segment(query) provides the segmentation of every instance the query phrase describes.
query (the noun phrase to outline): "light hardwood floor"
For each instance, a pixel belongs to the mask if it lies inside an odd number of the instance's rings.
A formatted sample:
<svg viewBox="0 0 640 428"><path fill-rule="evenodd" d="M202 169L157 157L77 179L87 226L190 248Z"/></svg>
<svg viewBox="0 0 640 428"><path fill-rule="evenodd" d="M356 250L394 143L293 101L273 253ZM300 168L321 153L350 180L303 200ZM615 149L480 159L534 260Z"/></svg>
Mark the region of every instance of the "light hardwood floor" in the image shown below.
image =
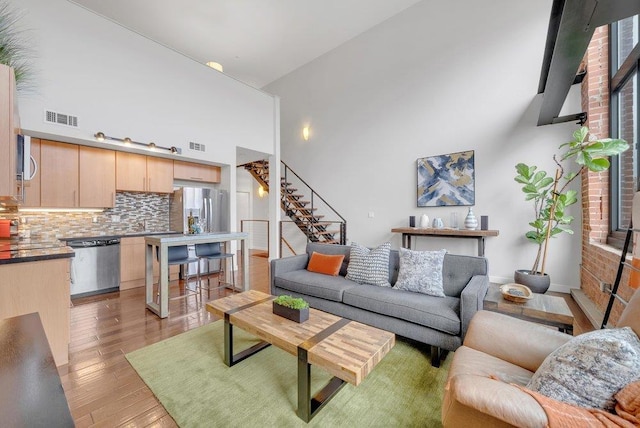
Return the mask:
<svg viewBox="0 0 640 428"><path fill-rule="evenodd" d="M170 316L162 320L145 308L144 287L74 301L71 314L70 364L58 368L71 412L77 427L99 426L103 427L122 426L134 427L151 426L176 427L175 423L124 357L127 353L213 321L213 317L192 297L170 301ZM250 260L250 288L269 293L268 263L266 257L252 256ZM576 317L575 334L591 329L586 318L568 295L564 295ZM171 296L181 294L183 284L174 280L171 284ZM211 299L228 295L229 290L212 291Z"/></svg>

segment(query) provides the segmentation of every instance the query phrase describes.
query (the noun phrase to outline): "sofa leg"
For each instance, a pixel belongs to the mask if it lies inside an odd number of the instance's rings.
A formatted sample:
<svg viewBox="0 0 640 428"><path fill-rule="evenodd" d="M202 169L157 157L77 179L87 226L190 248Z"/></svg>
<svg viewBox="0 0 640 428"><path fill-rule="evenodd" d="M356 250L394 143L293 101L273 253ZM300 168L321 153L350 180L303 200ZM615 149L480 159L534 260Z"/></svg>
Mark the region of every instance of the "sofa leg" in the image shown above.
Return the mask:
<svg viewBox="0 0 640 428"><path fill-rule="evenodd" d="M431 357L431 363L433 367L438 368L440 367L440 362L444 360L446 357L448 353L448 351L440 348L436 346L431 345L430 349Z"/></svg>

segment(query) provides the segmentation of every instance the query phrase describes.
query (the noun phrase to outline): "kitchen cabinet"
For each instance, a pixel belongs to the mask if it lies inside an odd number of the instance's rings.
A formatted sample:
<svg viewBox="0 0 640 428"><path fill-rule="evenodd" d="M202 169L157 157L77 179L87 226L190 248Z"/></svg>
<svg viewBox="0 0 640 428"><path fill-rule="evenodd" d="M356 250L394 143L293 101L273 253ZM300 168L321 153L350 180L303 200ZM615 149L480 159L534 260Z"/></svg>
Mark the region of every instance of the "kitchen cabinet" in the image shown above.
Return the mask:
<svg viewBox="0 0 640 428"><path fill-rule="evenodd" d="M79 147L76 145L45 140L41 140L41 160L40 164L41 192L41 206L46 207L55 207L70 208L79 206L78 196L79 182Z"/></svg>
<svg viewBox="0 0 640 428"><path fill-rule="evenodd" d="M121 242L120 254L121 256L121 264L120 268L121 276L120 291L137 287L141 287L145 285L145 251L146 247L144 237L122 237ZM179 273L179 266L170 266L170 279L174 280L178 279ZM159 271L159 267L158 262L154 259L153 264L154 283L158 283Z"/></svg>
<svg viewBox="0 0 640 428"><path fill-rule="evenodd" d="M173 191L173 160L142 155L124 152L116 152L116 189L122 191L170 193Z"/></svg>
<svg viewBox="0 0 640 428"><path fill-rule="evenodd" d="M151 157L147 156L147 191L159 193L173 193L173 178L174 180L173 165L174 161L170 159Z"/></svg>
<svg viewBox="0 0 640 428"><path fill-rule="evenodd" d="M221 172L220 167L206 165L176 160L173 166L173 174L175 179L180 179L184 180L214 183L219 183L220 181Z"/></svg>
<svg viewBox="0 0 640 428"><path fill-rule="evenodd" d="M2 319L35 312L39 313L56 365L60 366L68 363L68 348L70 340L70 259L45 260L28 262L5 264L0 265L0 319Z"/></svg>
<svg viewBox="0 0 640 428"><path fill-rule="evenodd" d="M41 173L40 169L38 169L32 179L25 182L24 202L20 205L23 207L41 207L41 178L40 180ZM35 161L36 165L40 166L41 162L41 141L37 138L31 138L31 155Z"/></svg>
<svg viewBox="0 0 640 428"><path fill-rule="evenodd" d="M92 208L115 207L116 180L115 174L116 168L116 160L115 151L83 146L79 146L79 207Z"/></svg>
<svg viewBox="0 0 640 428"><path fill-rule="evenodd" d="M20 201L20 195L21 191L17 177L17 136L19 129L19 120L17 116L17 98L14 73L12 68L4 65L0 65L0 151L2 155L0 158L0 201L10 202L13 204Z"/></svg>

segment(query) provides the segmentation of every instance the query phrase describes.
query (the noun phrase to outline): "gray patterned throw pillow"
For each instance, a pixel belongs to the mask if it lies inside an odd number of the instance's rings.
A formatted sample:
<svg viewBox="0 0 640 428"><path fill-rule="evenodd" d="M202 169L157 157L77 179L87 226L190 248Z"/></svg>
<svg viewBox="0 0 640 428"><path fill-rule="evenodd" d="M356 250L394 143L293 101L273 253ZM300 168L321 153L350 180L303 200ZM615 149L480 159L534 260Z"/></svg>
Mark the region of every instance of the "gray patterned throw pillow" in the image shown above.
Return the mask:
<svg viewBox="0 0 640 428"><path fill-rule="evenodd" d="M356 243L352 243L346 278L361 284L369 284L390 287L389 278L389 260L391 244L387 242L374 249L369 249Z"/></svg>
<svg viewBox="0 0 640 428"><path fill-rule="evenodd" d="M622 388L633 381L640 379L640 339L629 326L622 328L599 330L579 335L557 349L546 358L527 385L528 388L559 401L583 407L596 408L612 411L615 404L614 395Z"/></svg>
<svg viewBox="0 0 640 428"><path fill-rule="evenodd" d="M396 289L416 292L438 297L445 297L443 289L443 263L446 250L432 251L416 251L400 248L400 256L398 278L394 286Z"/></svg>

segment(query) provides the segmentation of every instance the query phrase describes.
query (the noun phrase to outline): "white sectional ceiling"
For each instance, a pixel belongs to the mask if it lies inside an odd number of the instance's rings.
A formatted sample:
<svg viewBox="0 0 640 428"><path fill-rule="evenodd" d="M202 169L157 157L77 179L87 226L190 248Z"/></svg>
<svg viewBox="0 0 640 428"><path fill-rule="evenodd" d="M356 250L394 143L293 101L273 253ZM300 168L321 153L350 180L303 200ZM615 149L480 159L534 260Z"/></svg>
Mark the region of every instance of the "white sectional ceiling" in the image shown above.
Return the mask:
<svg viewBox="0 0 640 428"><path fill-rule="evenodd" d="M303 65L395 15L421 0L174 0L69 0L199 62L216 61L223 65L225 73L252 86L260 88Z"/></svg>

